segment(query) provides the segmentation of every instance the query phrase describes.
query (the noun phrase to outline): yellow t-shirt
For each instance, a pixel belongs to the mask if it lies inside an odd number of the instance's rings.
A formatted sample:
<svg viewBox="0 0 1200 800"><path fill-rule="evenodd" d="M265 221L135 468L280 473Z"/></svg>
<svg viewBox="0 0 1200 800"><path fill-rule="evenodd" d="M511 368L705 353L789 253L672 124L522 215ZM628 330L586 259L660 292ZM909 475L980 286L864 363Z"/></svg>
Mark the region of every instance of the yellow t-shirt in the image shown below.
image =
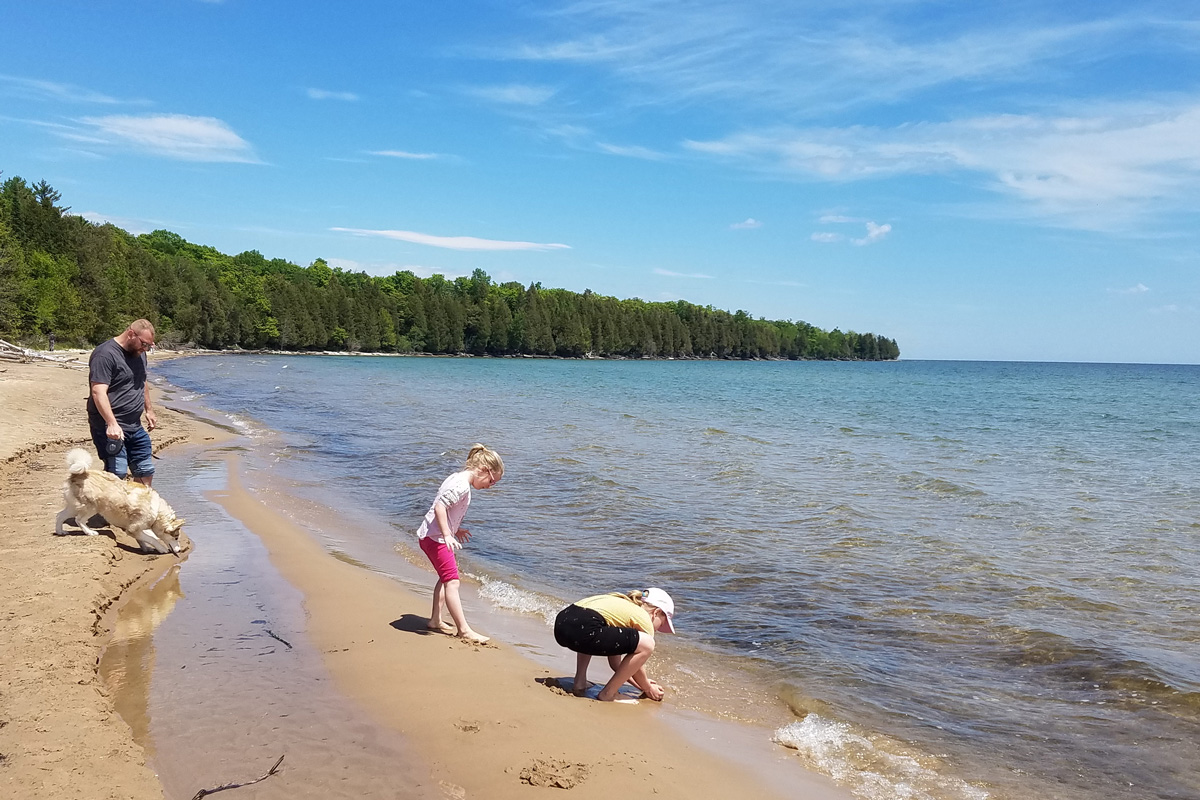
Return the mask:
<svg viewBox="0 0 1200 800"><path fill-rule="evenodd" d="M605 594L590 597L576 602L575 605L595 610L601 614L609 625L619 627L631 627L651 635L655 634L649 613L642 607L637 605L627 598L617 595Z"/></svg>

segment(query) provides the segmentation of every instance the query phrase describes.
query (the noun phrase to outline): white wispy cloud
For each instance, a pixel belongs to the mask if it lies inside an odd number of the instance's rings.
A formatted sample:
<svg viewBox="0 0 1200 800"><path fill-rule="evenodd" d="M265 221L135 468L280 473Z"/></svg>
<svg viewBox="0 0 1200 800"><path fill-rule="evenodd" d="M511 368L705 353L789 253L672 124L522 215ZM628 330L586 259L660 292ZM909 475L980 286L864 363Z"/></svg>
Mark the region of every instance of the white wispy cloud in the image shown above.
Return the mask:
<svg viewBox="0 0 1200 800"><path fill-rule="evenodd" d="M604 143L597 143L597 147L604 152L615 155L655 161L662 160L668 157L666 154L651 149L646 147L635 145L616 145Z"/></svg>
<svg viewBox="0 0 1200 800"><path fill-rule="evenodd" d="M317 88L309 87L306 91L308 98L316 100L336 100L348 102L355 102L360 99L358 95L352 92L344 91L333 91Z"/></svg>
<svg viewBox="0 0 1200 800"><path fill-rule="evenodd" d="M841 241L845 238L842 234L831 232L815 232L810 236L811 240L822 243L832 243Z"/></svg>
<svg viewBox="0 0 1200 800"><path fill-rule="evenodd" d="M637 103L672 104L718 100L746 108L767 108L802 114L881 101L890 103L932 88L965 82L999 86L1022 80L1044 80L1059 66L1063 71L1120 53L1187 51L1195 45L1184 19L1130 12L1106 19L1101 11L1061 23L1042 23L1033 15L1017 18L980 9L972 13L946 15L933 26L910 3L848 2L834 6L799 2L763 2L739 4L736 9L721 0L605 0L561 3L544 10L552 25L544 30L566 31L492 52L495 57L542 62L564 62L604 71L641 91Z"/></svg>
<svg viewBox="0 0 1200 800"><path fill-rule="evenodd" d="M860 246L870 244L883 238L891 232L892 226L886 223L882 225L869 221L866 223L867 233L865 237L853 239L853 244Z"/></svg>
<svg viewBox="0 0 1200 800"><path fill-rule="evenodd" d="M529 106L538 106L550 99L557 91L551 87L519 84L507 85L466 87L462 90L466 94L490 102L508 105Z"/></svg>
<svg viewBox="0 0 1200 800"><path fill-rule="evenodd" d="M1098 212L1125 213L1151 201L1200 191L1200 99L1176 106L1110 105L1068 116L1004 115L968 118L951 122L904 125L891 128L865 127L767 130L738 133L717 141L687 141L684 146L696 153L745 165L755 170L813 180L846 181L902 175L944 173L972 173L982 176L981 186L1035 207L1038 212L1073 217L1075 223L1086 227Z"/></svg>
<svg viewBox="0 0 1200 800"><path fill-rule="evenodd" d="M834 214L827 214L822 216L818 220L819 224L837 224L857 222L862 222L863 220L857 218Z"/></svg>
<svg viewBox="0 0 1200 800"><path fill-rule="evenodd" d="M337 227L331 227L332 231L348 233L360 236L381 237L418 244L449 249L471 251L508 251L525 250L540 251L564 249L570 249L569 245L557 243L541 243L485 239L466 236L446 237L410 231L392 230L378 230Z"/></svg>
<svg viewBox="0 0 1200 800"><path fill-rule="evenodd" d="M715 276L699 273L682 273L654 267L653 272L656 274L669 277L695 279L713 279Z"/></svg>
<svg viewBox="0 0 1200 800"><path fill-rule="evenodd" d="M1131 287L1116 289L1110 289L1109 291L1115 294L1130 295L1146 293L1150 291L1150 288L1139 282L1139 283Z"/></svg>
<svg viewBox="0 0 1200 800"><path fill-rule="evenodd" d="M111 105L132 102L142 103L146 101L123 101L111 96L71 84L6 75L0 75L0 94L21 96L26 98L43 99L71 102Z"/></svg>
<svg viewBox="0 0 1200 800"><path fill-rule="evenodd" d="M1092 80L1094 65L1149 56L1185 70L1194 61L1197 21L1192 13L1127 9L1012 17L981 6L930 25L917 4L851 0L837 7L805 2L754 2L733 8L721 0L563 0L542 10L547 24L485 54L492 58L569 64L590 71L612 108L589 107L592 121L613 113L695 105L740 122L732 134L703 141L684 138L683 150L779 176L838 181L911 174L975 173L979 186L1016 202L992 208L990 213L1042 218L1051 224L1106 230L1155 201L1200 189L1198 101L1166 94L1182 85L1177 81L1147 86L1143 96L1160 98L1159 108L1109 105L1081 109L1078 97L1103 97L1106 85ZM796 121L873 106L886 106L886 117L906 120L893 126L801 127ZM955 93L958 114L928 102L947 88ZM1070 109L1062 113L1044 113L1043 108Z"/></svg>
<svg viewBox="0 0 1200 800"><path fill-rule="evenodd" d="M762 227L763 223L753 218L748 218L741 222L730 224L730 229L738 230L757 229Z"/></svg>
<svg viewBox="0 0 1200 800"><path fill-rule="evenodd" d="M258 159L249 143L240 137L224 121L210 117L200 117L177 114L135 116L121 115L83 118L82 122L90 127L93 135L106 143L127 145L139 150L166 157L189 161L258 163Z"/></svg>
<svg viewBox="0 0 1200 800"><path fill-rule="evenodd" d="M420 153L398 150L381 150L377 151L367 151L371 155L404 159L422 160L437 159L440 155L433 153Z"/></svg>
<svg viewBox="0 0 1200 800"><path fill-rule="evenodd" d="M571 142L577 142L593 135L591 129L581 125L566 123L556 123L543 126L539 132L546 136L562 139Z"/></svg>

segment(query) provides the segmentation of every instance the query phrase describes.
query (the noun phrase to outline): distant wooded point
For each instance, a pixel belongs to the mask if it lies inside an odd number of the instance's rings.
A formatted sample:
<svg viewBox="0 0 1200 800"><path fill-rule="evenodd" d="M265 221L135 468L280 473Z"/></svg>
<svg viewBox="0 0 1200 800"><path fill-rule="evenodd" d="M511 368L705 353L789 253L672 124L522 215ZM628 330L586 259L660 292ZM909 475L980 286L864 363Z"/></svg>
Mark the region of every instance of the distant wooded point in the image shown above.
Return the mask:
<svg viewBox="0 0 1200 800"><path fill-rule="evenodd" d="M322 258L305 267L250 251L232 257L164 230L135 236L111 224L95 225L59 206L61 195L44 181L31 186L14 176L0 186L0 336L35 344L53 334L60 346L92 346L118 333L133 319L144 317L155 323L160 344L224 348L453 354L681 358L894 360L900 355L896 340L870 333L826 331L803 322L757 319L740 310L735 313L680 301L650 302L509 282L496 285L482 269L450 281L439 274L423 279L406 270L383 278L331 268Z"/></svg>

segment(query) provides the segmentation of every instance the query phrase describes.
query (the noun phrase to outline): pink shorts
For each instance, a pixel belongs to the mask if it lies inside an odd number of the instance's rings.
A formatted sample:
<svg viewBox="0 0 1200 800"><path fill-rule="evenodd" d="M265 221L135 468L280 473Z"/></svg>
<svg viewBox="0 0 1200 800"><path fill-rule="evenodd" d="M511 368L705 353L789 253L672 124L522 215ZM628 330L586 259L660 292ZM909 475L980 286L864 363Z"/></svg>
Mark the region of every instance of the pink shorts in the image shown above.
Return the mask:
<svg viewBox="0 0 1200 800"><path fill-rule="evenodd" d="M453 580L459 580L459 573L454 553L448 545L437 541L430 537L419 538L419 545L421 549L429 558L437 573L440 581L445 582Z"/></svg>

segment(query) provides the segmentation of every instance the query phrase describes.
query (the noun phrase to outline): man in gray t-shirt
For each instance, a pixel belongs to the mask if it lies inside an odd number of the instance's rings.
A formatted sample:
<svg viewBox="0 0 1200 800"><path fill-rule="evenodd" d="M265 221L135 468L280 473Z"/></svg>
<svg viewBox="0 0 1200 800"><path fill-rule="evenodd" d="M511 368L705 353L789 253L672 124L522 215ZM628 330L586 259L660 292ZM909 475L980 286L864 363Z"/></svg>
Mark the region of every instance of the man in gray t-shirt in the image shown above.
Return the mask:
<svg viewBox="0 0 1200 800"><path fill-rule="evenodd" d="M124 478L127 469L132 471L134 479L146 485L151 485L154 471L151 443L148 430L154 430L157 424L146 379L146 352L153 346L155 339L154 327L148 320L140 319L135 321L121 334L97 346L89 357L89 375L90 391L87 405L90 433L106 470ZM144 412L148 426L143 428L141 419Z"/></svg>

